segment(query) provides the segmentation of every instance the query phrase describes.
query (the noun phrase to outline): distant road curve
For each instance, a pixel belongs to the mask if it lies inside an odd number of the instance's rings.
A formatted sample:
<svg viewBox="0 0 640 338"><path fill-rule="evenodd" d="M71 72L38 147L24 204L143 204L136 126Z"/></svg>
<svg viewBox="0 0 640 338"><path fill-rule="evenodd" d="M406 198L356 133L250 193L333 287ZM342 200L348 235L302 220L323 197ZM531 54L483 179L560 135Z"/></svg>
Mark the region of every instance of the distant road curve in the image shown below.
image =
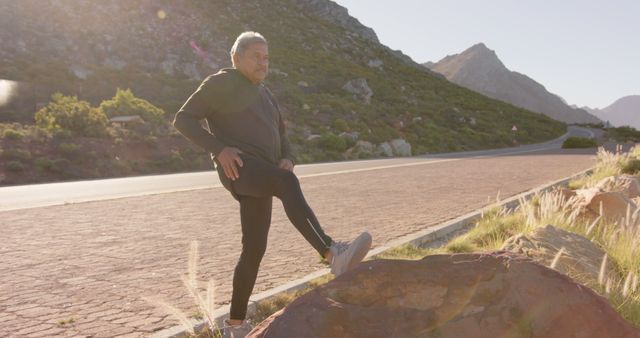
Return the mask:
<svg viewBox="0 0 640 338"><path fill-rule="evenodd" d="M12 186L0 188L0 211L12 210L118 198L218 187L222 186L215 171L211 171L188 173L144 176L67 182ZM301 178L373 170L407 166L424 165L452 161L457 161L470 158L501 156L534 152L560 148L564 139L571 136L594 137L599 130L570 126L566 134L554 140L542 143L509 148L418 156L413 157L307 164L295 166L295 173Z"/></svg>

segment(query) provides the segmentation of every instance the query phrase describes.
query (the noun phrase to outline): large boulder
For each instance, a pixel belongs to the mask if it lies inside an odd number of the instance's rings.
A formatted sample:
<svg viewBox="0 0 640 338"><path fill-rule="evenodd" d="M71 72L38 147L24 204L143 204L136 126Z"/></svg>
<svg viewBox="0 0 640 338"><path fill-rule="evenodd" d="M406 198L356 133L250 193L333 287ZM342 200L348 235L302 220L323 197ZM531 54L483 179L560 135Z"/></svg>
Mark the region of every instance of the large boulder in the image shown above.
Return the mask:
<svg viewBox="0 0 640 338"><path fill-rule="evenodd" d="M350 159L367 158L372 157L375 149L373 144L367 141L358 140L353 147L349 149L345 152L345 156Z"/></svg>
<svg viewBox="0 0 640 338"><path fill-rule="evenodd" d="M623 175L619 176L611 176L603 179L596 184L596 187L603 191L610 192L620 192L628 198L634 198L640 196L640 183L637 178L631 175Z"/></svg>
<svg viewBox="0 0 640 338"><path fill-rule="evenodd" d="M344 90L355 95L353 97L362 99L365 103L369 104L373 93L372 89L368 85L367 80L362 78L354 79L347 82L342 88Z"/></svg>
<svg viewBox="0 0 640 338"><path fill-rule="evenodd" d="M598 214L604 219L611 221L619 221L623 219L627 216L628 211L630 216L635 212L637 208L634 202L628 198L621 192L598 192L592 197L586 205L586 209L594 213Z"/></svg>
<svg viewBox="0 0 640 338"><path fill-rule="evenodd" d="M396 337L438 337L442 338L465 337L573 337L596 338L640 337L640 331L624 320L611 306L608 301L585 286L578 284L566 276L519 255L505 252L485 254L463 254L427 256L421 260L381 260L369 261L304 295L257 326L248 337L304 337L308 338L343 337L357 338Z"/></svg>
<svg viewBox="0 0 640 338"><path fill-rule="evenodd" d="M558 253L562 250L555 266L556 270L574 278L581 282L591 286L597 286L601 266L605 253L595 244L582 236L555 227L551 225L536 229L529 235L520 234L513 236L506 241L502 249L508 251L522 254L545 266L550 266ZM612 277L616 272L609 264L605 271L607 277Z"/></svg>
<svg viewBox="0 0 640 338"><path fill-rule="evenodd" d="M389 143L388 142L384 142L380 144L379 144L377 148L376 149L376 154L378 155L382 155L388 157L392 157L393 155L393 149Z"/></svg>
<svg viewBox="0 0 640 338"><path fill-rule="evenodd" d="M411 145L403 139L395 139L390 142L390 144L393 150L393 153L397 156L408 157L412 155L411 150Z"/></svg>

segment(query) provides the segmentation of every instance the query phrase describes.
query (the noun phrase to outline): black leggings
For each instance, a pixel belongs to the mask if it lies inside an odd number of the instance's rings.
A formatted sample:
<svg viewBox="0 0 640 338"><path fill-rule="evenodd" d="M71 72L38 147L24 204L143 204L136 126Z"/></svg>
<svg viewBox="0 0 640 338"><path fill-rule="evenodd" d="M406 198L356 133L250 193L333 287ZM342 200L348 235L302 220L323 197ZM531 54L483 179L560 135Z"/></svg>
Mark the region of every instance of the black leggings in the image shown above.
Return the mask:
<svg viewBox="0 0 640 338"><path fill-rule="evenodd" d="M281 200L288 218L297 229L321 256L325 255L332 242L331 238L325 234L313 212L306 202L300 187L298 179L294 173L280 168L266 161L250 155L240 154L244 164L239 169L239 179L231 182L231 186L240 204L240 211L242 231L242 252L234 272L230 319L244 319L246 315L247 305L255 284L259 266L266 249L268 233L271 221L272 203L273 195Z"/></svg>

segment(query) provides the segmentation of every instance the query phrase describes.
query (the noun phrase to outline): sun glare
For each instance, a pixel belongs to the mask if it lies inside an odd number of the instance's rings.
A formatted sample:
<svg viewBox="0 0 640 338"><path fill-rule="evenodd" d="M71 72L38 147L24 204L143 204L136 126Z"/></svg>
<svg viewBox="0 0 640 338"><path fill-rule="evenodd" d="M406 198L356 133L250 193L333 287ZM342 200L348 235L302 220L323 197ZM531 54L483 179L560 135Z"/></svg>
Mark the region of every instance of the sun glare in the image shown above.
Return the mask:
<svg viewBox="0 0 640 338"><path fill-rule="evenodd" d="M2 106L6 105L9 101L11 97L13 92L17 85L17 82L6 80L0 79L0 106Z"/></svg>

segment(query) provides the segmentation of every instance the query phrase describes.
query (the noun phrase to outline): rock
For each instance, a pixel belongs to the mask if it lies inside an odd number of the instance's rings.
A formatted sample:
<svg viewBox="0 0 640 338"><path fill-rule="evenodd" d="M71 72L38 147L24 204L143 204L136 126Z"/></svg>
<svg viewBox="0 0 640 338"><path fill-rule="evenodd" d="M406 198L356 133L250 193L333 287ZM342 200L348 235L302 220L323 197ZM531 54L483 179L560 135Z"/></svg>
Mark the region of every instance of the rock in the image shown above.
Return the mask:
<svg viewBox="0 0 640 338"><path fill-rule="evenodd" d="M536 229L529 235L520 234L513 236L504 243L502 250L522 254L545 266L549 267L560 250L564 247L563 251L554 269L574 278L578 281L593 287L597 286L600 269L605 253L595 244L582 236L557 228L551 225ZM612 276L617 273L610 266L606 271L606 276Z"/></svg>
<svg viewBox="0 0 640 338"><path fill-rule="evenodd" d="M315 16L320 19L333 23L344 28L348 31L353 32L364 38L378 43L379 42L375 31L371 28L363 25L355 18L350 16L346 8L332 1L316 0L296 0L295 3L303 9L306 14Z"/></svg>
<svg viewBox="0 0 640 338"><path fill-rule="evenodd" d="M476 125L477 123L476 118L474 117L470 117L469 120L469 124L472 125Z"/></svg>
<svg viewBox="0 0 640 338"><path fill-rule="evenodd" d="M586 205L586 209L598 214L604 218L613 221L619 221L626 217L628 210L631 216L637 209L635 203L621 193L619 192L597 192ZM602 214L600 214L600 206L602 203Z"/></svg>
<svg viewBox="0 0 640 338"><path fill-rule="evenodd" d="M373 144L369 142L365 141L357 141L355 145L347 150L345 153L345 158L349 159L370 158L373 154L375 148Z"/></svg>
<svg viewBox="0 0 640 338"><path fill-rule="evenodd" d="M596 194L600 193L601 192L599 188L587 188L585 189L579 189L575 191L576 197L580 202L581 204L585 206L590 203L590 202Z"/></svg>
<svg viewBox="0 0 640 338"><path fill-rule="evenodd" d="M374 146L371 142L365 141L357 141L356 143L356 147L358 147L364 151L366 151L372 153L374 150Z"/></svg>
<svg viewBox="0 0 640 338"><path fill-rule="evenodd" d="M300 81L296 84L300 87L306 88L310 86L309 85L307 82L303 81Z"/></svg>
<svg viewBox="0 0 640 338"><path fill-rule="evenodd" d="M311 134L313 135L309 135L306 139L308 141L310 141L321 138L321 135L315 134Z"/></svg>
<svg viewBox="0 0 640 338"><path fill-rule="evenodd" d="M371 96L373 95L373 91L369 87L366 79L359 78L361 79L357 79L351 80L345 84L342 88L344 90L351 93L356 97L362 99L365 103L369 104Z"/></svg>
<svg viewBox="0 0 640 338"><path fill-rule="evenodd" d="M121 70L128 65L127 64L127 63L119 58L115 57L108 57L103 61L103 65L107 68L117 70Z"/></svg>
<svg viewBox="0 0 640 338"><path fill-rule="evenodd" d="M619 192L623 193L626 197L630 198L634 198L640 196L640 183L636 177L629 175L622 175L620 176L613 176L605 178L598 182L595 187L596 187L603 191L610 192Z"/></svg>
<svg viewBox="0 0 640 338"><path fill-rule="evenodd" d="M354 142L358 140L359 136L359 132L355 131L353 132L343 132L338 135L341 137L350 140Z"/></svg>
<svg viewBox="0 0 640 338"><path fill-rule="evenodd" d="M79 65L73 65L69 69L72 74L78 78L84 80L88 78L92 73L91 71Z"/></svg>
<svg viewBox="0 0 640 338"><path fill-rule="evenodd" d="M309 110L311 107L307 104L303 104L303 109L305 110Z"/></svg>
<svg viewBox="0 0 640 338"><path fill-rule="evenodd" d="M396 156L398 156L407 157L412 155L411 150L411 145L408 143L403 139L395 139L390 142L393 152Z"/></svg>
<svg viewBox="0 0 640 338"><path fill-rule="evenodd" d="M586 287L557 272L516 254L503 252L484 254L431 255L419 260L377 260L364 262L354 269L300 297L261 323L247 336L252 338L291 337L319 338L332 337L368 338L373 337L435 337L444 338L477 337L526 337L530 338L569 337L599 338L640 337L640 331L622 318L605 299Z"/></svg>
<svg viewBox="0 0 640 338"><path fill-rule="evenodd" d="M380 69L384 63L383 62L382 60L378 59L371 59L373 60L369 60L367 64L369 68L378 68Z"/></svg>
<svg viewBox="0 0 640 338"><path fill-rule="evenodd" d="M376 153L379 155L383 155L387 157L392 157L393 155L393 150L391 146L388 142L384 142L384 143L379 144L376 150Z"/></svg>
<svg viewBox="0 0 640 338"><path fill-rule="evenodd" d="M572 202L577 200L577 195L575 191L564 186L555 186L550 192L556 196L559 196L563 203L566 203L570 201Z"/></svg>
<svg viewBox="0 0 640 338"><path fill-rule="evenodd" d="M272 74L284 77L285 78L289 77L288 76L288 73L278 70L280 69L274 68L269 68L269 74Z"/></svg>

